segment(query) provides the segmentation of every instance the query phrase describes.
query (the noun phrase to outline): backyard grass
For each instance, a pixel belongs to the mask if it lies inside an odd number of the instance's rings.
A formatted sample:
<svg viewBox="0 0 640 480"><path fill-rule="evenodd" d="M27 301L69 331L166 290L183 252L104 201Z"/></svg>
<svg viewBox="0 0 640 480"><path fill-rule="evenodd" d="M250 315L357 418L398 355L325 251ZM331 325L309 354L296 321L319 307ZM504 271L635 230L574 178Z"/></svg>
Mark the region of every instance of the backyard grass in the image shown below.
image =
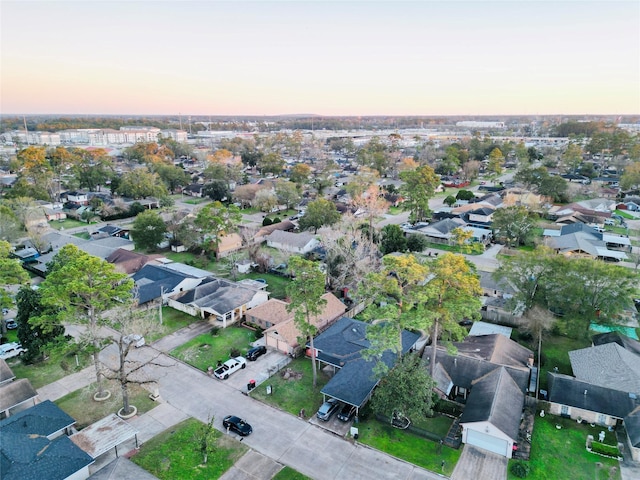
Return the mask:
<svg viewBox="0 0 640 480"><path fill-rule="evenodd" d="M398 429L374 419L369 419L359 424L359 441L381 451L403 460L431 471L450 476L463 450L455 450L411 433L405 430ZM441 466L444 460L444 467Z"/></svg>
<svg viewBox="0 0 640 480"><path fill-rule="evenodd" d="M305 412L305 418L309 418L314 415L322 403L323 399L320 391L328 381L330 377L318 370L317 387L313 389L312 366L309 358L299 358L293 360L286 368L275 374L264 383L251 391L251 396L256 399L279 408L294 415L298 415L303 408ZM289 367L292 371L302 373L301 379L294 376L287 380L282 375ZM267 394L266 385L272 385L272 395Z"/></svg>
<svg viewBox="0 0 640 480"><path fill-rule="evenodd" d="M586 337L579 339L563 336L554 335L554 336L543 337L542 348L542 355L543 359L541 368L540 383L540 389L547 389L547 372L552 371L557 367L557 372L563 374L572 375L572 370L569 357L568 352L591 346L590 340ZM515 339L521 344L534 351L538 348L534 345L531 341L525 341L519 339L516 333Z"/></svg>
<svg viewBox="0 0 640 480"><path fill-rule="evenodd" d="M82 369L92 364L92 360L89 355L79 350L77 358L79 366L76 365L75 346L71 347L66 352L60 353L61 352L50 353L49 357L44 361L30 365L26 365L19 361L15 365L11 365L12 370L17 378L27 378L35 389L37 389Z"/></svg>
<svg viewBox="0 0 640 480"><path fill-rule="evenodd" d="M182 479L199 480L220 478L248 449L243 444L216 430L213 434L216 441L216 445L209 454L207 464L202 464L203 457L198 448L198 434L203 424L196 419L189 419L164 432L145 443L131 459L135 463L161 480L169 480Z"/></svg>
<svg viewBox="0 0 640 480"><path fill-rule="evenodd" d="M304 475L289 467L286 466L281 470L274 476L272 480L311 480L310 478Z"/></svg>
<svg viewBox="0 0 640 480"><path fill-rule="evenodd" d="M112 381L107 388L112 394L108 400L101 402L97 402L93 400L93 394L98 390L95 383L67 395L55 401L56 405L76 420L78 429L82 429L112 413L117 413L123 406L120 385ZM145 413L158 405L149 398L149 392L140 386L133 384L129 386L129 403L137 408L139 414Z"/></svg>
<svg viewBox="0 0 640 480"><path fill-rule="evenodd" d="M73 219L68 218L61 221L53 221L49 222L49 226L54 229L58 230L81 227L83 226L86 227L89 225L85 222L83 222Z"/></svg>
<svg viewBox="0 0 640 480"><path fill-rule="evenodd" d="M623 210L615 210L614 213L626 219L632 219L630 220L637 219L638 219L638 217L630 214L627 212Z"/></svg>
<svg viewBox="0 0 640 480"><path fill-rule="evenodd" d="M217 335L214 336L208 333L200 335L175 349L170 354L205 372L211 366L215 367L218 361L223 362L230 358L232 349L238 350L242 356L247 352L250 347L250 342L255 341L255 332L245 328L235 326L224 329L220 329Z"/></svg>
<svg viewBox="0 0 640 480"><path fill-rule="evenodd" d="M531 456L529 463L531 471L527 479L538 480L576 479L620 479L618 461L588 452L585 447L587 434L593 435L596 440L603 427L591 427L587 424L578 424L573 420L547 415L543 418L536 414L534 430L532 435ZM607 431L604 443L616 445L615 434ZM517 478L509 470L507 479L512 480ZM616 471L613 477L608 476L612 467L616 467ZM557 429L555 425L561 425L562 429ZM602 467L596 467L599 461Z"/></svg>
<svg viewBox="0 0 640 480"><path fill-rule="evenodd" d="M238 280L246 278L254 279L259 278L266 280L267 284L267 291L271 292L270 298L283 299L287 298L286 289L291 281L289 278L267 273L262 274L255 272L243 275L238 275Z"/></svg>

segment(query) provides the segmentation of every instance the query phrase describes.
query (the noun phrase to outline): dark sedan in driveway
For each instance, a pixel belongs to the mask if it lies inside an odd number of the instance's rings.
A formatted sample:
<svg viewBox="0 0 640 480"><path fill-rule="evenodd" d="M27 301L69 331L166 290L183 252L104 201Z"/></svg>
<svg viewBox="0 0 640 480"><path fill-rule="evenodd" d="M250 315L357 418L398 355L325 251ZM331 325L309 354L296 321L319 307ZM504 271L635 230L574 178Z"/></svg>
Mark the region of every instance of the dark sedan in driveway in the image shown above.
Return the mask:
<svg viewBox="0 0 640 480"><path fill-rule="evenodd" d="M248 351L246 356L247 360L253 361L258 360L256 359L267 352L265 351L267 351L265 346L258 346L253 348Z"/></svg>
<svg viewBox="0 0 640 480"><path fill-rule="evenodd" d="M242 436L246 436L252 433L252 427L245 421L236 416L229 415L231 416L226 416L223 420L223 427L227 429L232 430Z"/></svg>

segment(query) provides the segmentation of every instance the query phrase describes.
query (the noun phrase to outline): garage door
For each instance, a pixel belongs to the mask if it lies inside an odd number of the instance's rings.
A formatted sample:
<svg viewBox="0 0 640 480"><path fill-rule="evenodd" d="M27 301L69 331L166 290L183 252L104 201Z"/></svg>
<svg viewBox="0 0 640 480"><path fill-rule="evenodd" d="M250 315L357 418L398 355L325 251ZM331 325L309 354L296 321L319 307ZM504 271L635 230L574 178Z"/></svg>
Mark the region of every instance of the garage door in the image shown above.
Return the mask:
<svg viewBox="0 0 640 480"><path fill-rule="evenodd" d="M507 452L508 442L506 441L478 431L470 429L467 430L467 444L473 445L483 449L503 456L507 456Z"/></svg>

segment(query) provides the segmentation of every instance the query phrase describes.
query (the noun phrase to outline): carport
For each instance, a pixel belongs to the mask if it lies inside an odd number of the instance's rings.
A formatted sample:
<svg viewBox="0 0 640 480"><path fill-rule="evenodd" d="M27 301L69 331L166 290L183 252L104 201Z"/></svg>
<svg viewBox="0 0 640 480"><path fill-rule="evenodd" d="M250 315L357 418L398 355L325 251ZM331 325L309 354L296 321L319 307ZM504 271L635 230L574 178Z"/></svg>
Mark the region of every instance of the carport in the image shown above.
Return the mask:
<svg viewBox="0 0 640 480"><path fill-rule="evenodd" d="M116 458L118 456L118 446L134 437L136 448L138 448L137 431L130 424L123 420L115 414L111 414L87 427L81 431L69 437L71 441L88 454L94 459L99 457L110 450L115 449Z"/></svg>

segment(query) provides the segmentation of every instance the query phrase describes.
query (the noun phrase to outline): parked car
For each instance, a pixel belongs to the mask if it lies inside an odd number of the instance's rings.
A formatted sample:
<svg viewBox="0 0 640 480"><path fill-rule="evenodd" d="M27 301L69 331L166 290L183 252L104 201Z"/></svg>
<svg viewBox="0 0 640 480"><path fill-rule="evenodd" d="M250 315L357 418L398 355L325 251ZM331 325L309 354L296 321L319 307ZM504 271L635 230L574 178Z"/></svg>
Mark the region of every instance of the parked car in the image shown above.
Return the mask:
<svg viewBox="0 0 640 480"><path fill-rule="evenodd" d="M129 344L133 343L136 348L143 347L146 343L145 338L142 336L138 334L132 334L124 337L123 338L123 342Z"/></svg>
<svg viewBox="0 0 640 480"><path fill-rule="evenodd" d="M214 370L214 374L217 378L222 379L228 379L230 375L241 369L244 369L246 366L246 359L243 357L236 357L228 360Z"/></svg>
<svg viewBox="0 0 640 480"><path fill-rule="evenodd" d="M261 345L262 346L257 346L251 349L247 352L246 359L250 361L254 361L262 355L266 353L267 350L265 346Z"/></svg>
<svg viewBox="0 0 640 480"><path fill-rule="evenodd" d="M604 225L613 226L617 225L614 219L605 219L604 221Z"/></svg>
<svg viewBox="0 0 640 480"><path fill-rule="evenodd" d="M331 417L340 407L339 403L335 398L331 398L323 403L316 414L318 419L325 421L328 421Z"/></svg>
<svg viewBox="0 0 640 480"><path fill-rule="evenodd" d="M242 436L246 436L252 433L252 428L250 424L238 417L230 415L231 416L226 416L223 420L223 427L227 429L232 430Z"/></svg>
<svg viewBox="0 0 640 480"><path fill-rule="evenodd" d="M0 359L6 360L7 359L22 355L27 350L22 347L22 345L16 342L12 342L0 345Z"/></svg>
<svg viewBox="0 0 640 480"><path fill-rule="evenodd" d="M18 325L15 319L7 319L6 318L5 323L7 330L11 330L19 328L18 327Z"/></svg>
<svg viewBox="0 0 640 480"><path fill-rule="evenodd" d="M344 404L337 416L338 419L344 422L347 422L351 420L354 416L356 412L356 407L352 405L346 404Z"/></svg>

